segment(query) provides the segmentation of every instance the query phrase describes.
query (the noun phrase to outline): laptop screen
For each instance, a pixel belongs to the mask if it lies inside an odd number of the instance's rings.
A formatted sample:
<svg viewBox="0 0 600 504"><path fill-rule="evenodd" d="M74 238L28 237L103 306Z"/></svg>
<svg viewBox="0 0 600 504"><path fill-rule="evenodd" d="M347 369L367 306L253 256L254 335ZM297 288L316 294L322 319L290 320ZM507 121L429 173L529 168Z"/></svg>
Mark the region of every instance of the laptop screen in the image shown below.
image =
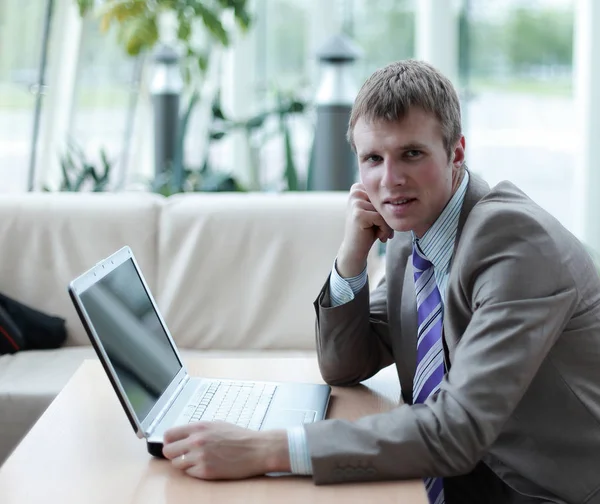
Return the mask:
<svg viewBox="0 0 600 504"><path fill-rule="evenodd" d="M134 265L132 260L128 259L79 295L80 299L125 392L140 422L145 418L176 375L181 370L182 366L173 349Z"/></svg>

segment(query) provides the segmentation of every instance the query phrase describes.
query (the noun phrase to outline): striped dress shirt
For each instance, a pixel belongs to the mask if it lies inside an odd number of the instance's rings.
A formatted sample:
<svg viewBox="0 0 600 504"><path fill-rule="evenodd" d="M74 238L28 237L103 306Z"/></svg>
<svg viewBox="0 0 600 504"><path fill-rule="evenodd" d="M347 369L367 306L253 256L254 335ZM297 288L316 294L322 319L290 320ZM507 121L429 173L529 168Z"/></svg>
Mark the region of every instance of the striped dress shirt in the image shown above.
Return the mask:
<svg viewBox="0 0 600 504"><path fill-rule="evenodd" d="M458 225L459 218L469 180L469 173L465 170L462 182L438 218L422 238L418 238L413 234L413 241L416 241L424 254L433 265L435 278L442 300L442 306L444 305L450 270L450 266ZM294 474L308 475L312 474L312 466L304 426L288 428L288 441L291 469ZM353 300L356 294L363 288L367 281L367 274L366 269L358 276L344 279L338 273L334 263L330 279L330 298L332 307L339 306Z"/></svg>

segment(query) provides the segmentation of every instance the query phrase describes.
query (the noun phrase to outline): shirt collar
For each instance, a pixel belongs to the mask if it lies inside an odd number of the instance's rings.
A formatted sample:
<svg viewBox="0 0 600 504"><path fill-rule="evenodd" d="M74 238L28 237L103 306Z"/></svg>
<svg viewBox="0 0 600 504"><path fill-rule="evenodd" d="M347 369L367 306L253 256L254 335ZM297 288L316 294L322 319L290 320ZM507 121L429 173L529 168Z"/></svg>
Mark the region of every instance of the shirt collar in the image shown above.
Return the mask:
<svg viewBox="0 0 600 504"><path fill-rule="evenodd" d="M469 180L469 173L465 168L463 179L460 185L440 215L434 223L421 238L417 238L413 232L413 243L417 243L421 251L433 265L435 270L443 272L447 271L453 251L458 226L458 222Z"/></svg>

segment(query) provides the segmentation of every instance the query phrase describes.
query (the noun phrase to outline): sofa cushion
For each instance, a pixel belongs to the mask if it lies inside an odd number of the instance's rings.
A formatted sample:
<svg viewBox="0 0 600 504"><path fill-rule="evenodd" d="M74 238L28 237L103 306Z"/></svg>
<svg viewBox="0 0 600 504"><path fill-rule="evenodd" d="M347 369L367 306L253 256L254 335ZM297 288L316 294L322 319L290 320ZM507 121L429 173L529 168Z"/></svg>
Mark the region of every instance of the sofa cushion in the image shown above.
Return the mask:
<svg viewBox="0 0 600 504"><path fill-rule="evenodd" d="M49 315L57 315L66 319L68 335L67 345L90 344L68 296L67 287L71 280L93 266L97 262L125 245L131 246L152 289L156 284L158 219L161 203L165 199L158 195L143 193L121 194L109 193L87 194L73 193L27 193L3 195L0 202L0 292Z"/></svg>

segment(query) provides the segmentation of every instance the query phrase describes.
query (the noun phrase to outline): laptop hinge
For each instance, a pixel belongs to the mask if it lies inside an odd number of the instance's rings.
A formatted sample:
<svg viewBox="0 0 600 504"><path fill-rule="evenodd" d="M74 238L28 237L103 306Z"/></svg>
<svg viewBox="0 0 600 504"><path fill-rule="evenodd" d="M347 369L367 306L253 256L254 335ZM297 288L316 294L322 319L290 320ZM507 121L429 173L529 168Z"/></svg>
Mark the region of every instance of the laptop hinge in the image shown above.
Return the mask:
<svg viewBox="0 0 600 504"><path fill-rule="evenodd" d="M177 387L169 400L160 411L156 416L155 420L151 423L147 430L147 435L150 436L153 432L156 427L162 420L170 408L177 399L179 395L191 378L186 374Z"/></svg>

